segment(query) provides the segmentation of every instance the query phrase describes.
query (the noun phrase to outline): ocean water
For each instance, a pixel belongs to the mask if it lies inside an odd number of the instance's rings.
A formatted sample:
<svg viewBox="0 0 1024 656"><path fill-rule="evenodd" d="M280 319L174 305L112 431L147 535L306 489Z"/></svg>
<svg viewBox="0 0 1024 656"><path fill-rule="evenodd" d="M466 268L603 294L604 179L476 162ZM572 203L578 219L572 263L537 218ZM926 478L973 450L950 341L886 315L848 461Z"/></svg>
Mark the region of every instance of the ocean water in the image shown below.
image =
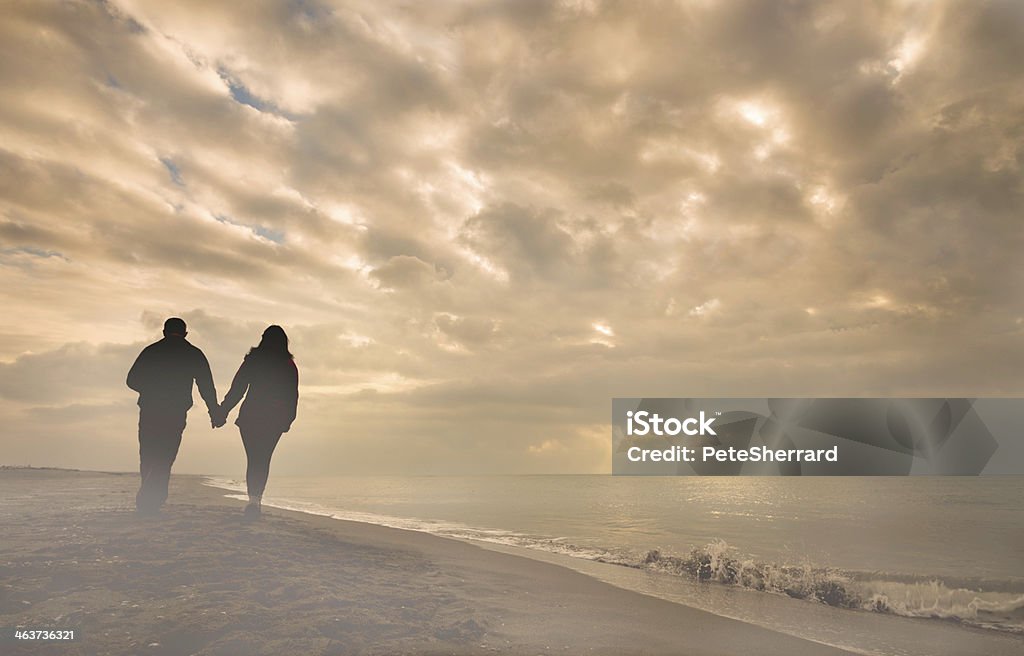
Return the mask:
<svg viewBox="0 0 1024 656"><path fill-rule="evenodd" d="M291 478L272 476L265 504L473 541L489 547L556 562L627 588L868 654L1024 653L1024 477L816 478L732 478L565 476ZM213 477L207 483L235 492L245 489L241 481Z"/></svg>

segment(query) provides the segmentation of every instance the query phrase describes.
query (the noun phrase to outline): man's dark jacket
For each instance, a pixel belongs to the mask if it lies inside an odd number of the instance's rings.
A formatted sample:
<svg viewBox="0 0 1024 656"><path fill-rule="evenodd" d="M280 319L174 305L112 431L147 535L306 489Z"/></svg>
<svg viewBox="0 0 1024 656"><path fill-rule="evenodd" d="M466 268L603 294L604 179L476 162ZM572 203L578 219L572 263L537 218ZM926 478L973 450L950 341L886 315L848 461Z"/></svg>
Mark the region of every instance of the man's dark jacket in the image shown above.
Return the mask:
<svg viewBox="0 0 1024 656"><path fill-rule="evenodd" d="M195 382L203 399L209 408L217 408L217 396L209 364L201 350L180 336L169 336L148 346L141 352L127 376L127 385L139 393L138 406L185 411L192 407L192 386Z"/></svg>

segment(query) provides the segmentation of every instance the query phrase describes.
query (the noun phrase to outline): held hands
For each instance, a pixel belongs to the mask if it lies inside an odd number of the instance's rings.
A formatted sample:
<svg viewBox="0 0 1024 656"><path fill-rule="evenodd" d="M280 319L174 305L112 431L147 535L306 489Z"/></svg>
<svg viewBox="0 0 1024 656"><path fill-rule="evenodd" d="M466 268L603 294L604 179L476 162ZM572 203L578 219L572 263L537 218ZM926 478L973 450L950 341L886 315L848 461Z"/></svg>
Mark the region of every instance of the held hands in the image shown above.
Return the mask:
<svg viewBox="0 0 1024 656"><path fill-rule="evenodd" d="M227 417L227 413L220 404L210 410L211 427L215 429L224 426L226 423Z"/></svg>

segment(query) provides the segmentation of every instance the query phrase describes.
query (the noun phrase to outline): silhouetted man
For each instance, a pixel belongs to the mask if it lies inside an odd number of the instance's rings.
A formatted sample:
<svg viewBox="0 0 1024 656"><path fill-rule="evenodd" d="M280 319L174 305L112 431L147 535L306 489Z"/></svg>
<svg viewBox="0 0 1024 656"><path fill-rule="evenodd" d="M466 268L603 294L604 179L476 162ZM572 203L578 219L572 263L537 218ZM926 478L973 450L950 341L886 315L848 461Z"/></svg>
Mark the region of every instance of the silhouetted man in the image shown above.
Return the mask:
<svg viewBox="0 0 1024 656"><path fill-rule="evenodd" d="M139 393L139 431L141 484L136 499L137 511L142 514L156 514L167 498L170 472L178 451L186 423L186 415L192 404L192 387L194 381L209 411L213 427L223 426L225 422L219 418L217 396L209 364L201 350L186 341L186 324L181 318L169 318L164 324L162 340L148 346L141 352L127 376L127 385Z"/></svg>

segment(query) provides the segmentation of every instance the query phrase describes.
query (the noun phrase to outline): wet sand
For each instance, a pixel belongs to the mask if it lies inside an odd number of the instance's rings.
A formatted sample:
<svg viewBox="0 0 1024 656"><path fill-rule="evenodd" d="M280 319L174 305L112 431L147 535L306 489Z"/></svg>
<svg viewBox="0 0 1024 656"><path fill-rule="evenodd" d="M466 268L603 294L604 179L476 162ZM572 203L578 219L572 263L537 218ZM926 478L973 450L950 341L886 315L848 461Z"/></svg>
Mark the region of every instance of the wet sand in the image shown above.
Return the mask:
<svg viewBox="0 0 1024 656"><path fill-rule="evenodd" d="M42 470L0 470L0 626L76 628L80 639L70 643L1 644L0 652L20 654L197 654L201 655L374 654L681 654L839 655L846 652L608 585L563 567L424 534L267 508L259 522L243 522L240 503L201 483L199 477L173 477L170 502L159 519L139 519L131 512L138 475Z"/></svg>

